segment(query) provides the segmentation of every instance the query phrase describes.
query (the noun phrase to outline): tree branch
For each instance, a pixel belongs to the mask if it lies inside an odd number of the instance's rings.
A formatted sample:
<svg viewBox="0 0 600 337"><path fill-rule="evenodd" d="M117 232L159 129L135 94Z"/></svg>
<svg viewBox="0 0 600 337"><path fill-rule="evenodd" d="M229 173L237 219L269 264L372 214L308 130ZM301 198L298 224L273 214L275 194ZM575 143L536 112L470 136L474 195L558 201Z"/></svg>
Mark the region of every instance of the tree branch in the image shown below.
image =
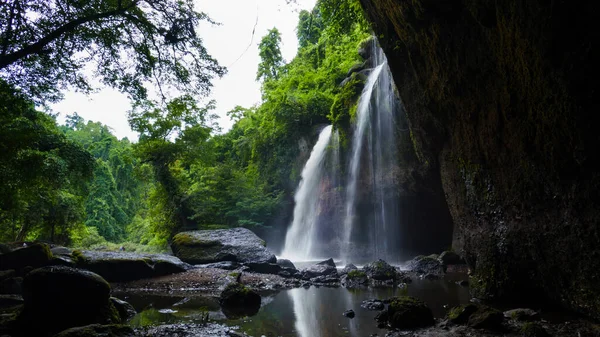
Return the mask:
<svg viewBox="0 0 600 337"><path fill-rule="evenodd" d="M0 69L3 69L12 64L30 55L41 53L46 46L52 42L65 34L73 31L78 27L89 22L117 15L123 14L130 9L134 7L137 3L135 0L130 6L119 8L115 10L79 18L69 22L57 28L36 42L26 46L15 52L0 56Z"/></svg>

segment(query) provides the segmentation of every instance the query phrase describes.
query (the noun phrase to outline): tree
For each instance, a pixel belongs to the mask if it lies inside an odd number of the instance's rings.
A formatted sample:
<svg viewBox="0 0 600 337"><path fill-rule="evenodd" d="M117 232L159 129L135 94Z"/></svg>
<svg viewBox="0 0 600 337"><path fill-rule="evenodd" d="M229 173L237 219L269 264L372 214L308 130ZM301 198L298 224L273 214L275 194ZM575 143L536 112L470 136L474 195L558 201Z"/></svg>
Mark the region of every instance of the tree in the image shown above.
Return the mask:
<svg viewBox="0 0 600 337"><path fill-rule="evenodd" d="M191 96L183 96L172 100L163 109L149 102L137 106L129 113L129 122L133 129L141 134L136 149L137 153L143 162L150 163L154 170L155 178L161 186L167 199L168 208L173 212L172 222L173 226L171 236L181 229L196 227L193 218L194 213L181 186L181 181L173 171L179 160L188 163L195 161L207 160L210 153L208 141L211 133L215 126L213 122L215 116L208 112L214 108L214 102L210 102L206 107L199 107Z"/></svg>
<svg viewBox="0 0 600 337"><path fill-rule="evenodd" d="M280 48L281 39L280 34L277 28L272 28L261 40L259 47L259 55L261 59L258 68L256 80L258 81L262 79L264 81L273 80L279 77L280 70L284 63Z"/></svg>
<svg viewBox="0 0 600 337"><path fill-rule="evenodd" d="M200 21L212 22L207 15L194 10L194 0L94 0L86 1L64 0L8 0L0 2L0 76L37 102L52 101L60 98L59 90L66 86L73 86L79 90L90 91L91 87L86 71L93 71L103 83L127 93L135 101L146 99L148 93L143 83L154 82L162 95L164 86L185 93L205 94L210 89L212 77L223 75L225 71L207 52L195 30Z"/></svg>
<svg viewBox="0 0 600 337"><path fill-rule="evenodd" d="M0 237L4 239L23 240L30 232L37 230L48 238L53 239L57 230L76 223L82 216L82 202L86 193L86 184L91 177L94 163L92 156L80 146L66 138L58 128L53 117L35 110L32 102L16 89L0 80L0 156Z"/></svg>
<svg viewBox="0 0 600 337"><path fill-rule="evenodd" d="M323 26L322 18L318 6L311 12L302 9L299 15L299 22L297 28L297 36L300 49L307 46L310 44L314 44L318 42L320 38Z"/></svg>

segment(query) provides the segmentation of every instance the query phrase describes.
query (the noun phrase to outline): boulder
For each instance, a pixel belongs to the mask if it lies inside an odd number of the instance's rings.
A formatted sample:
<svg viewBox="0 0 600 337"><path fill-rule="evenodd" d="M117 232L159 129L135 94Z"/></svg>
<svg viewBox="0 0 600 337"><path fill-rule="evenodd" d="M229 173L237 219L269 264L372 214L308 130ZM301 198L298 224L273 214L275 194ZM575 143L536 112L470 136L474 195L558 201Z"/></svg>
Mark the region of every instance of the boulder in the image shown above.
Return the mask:
<svg viewBox="0 0 600 337"><path fill-rule="evenodd" d="M131 327L124 325L107 325L93 324L86 326L71 328L61 332L55 335L54 337L93 337L97 336L108 337L132 337L136 335Z"/></svg>
<svg viewBox="0 0 600 337"><path fill-rule="evenodd" d="M550 334L538 323L531 322L527 322L521 326L520 331L523 337L550 337ZM578 332L577 336L582 336L582 334Z"/></svg>
<svg viewBox="0 0 600 337"><path fill-rule="evenodd" d="M408 262L407 266L407 270L421 274L431 274L441 276L445 273L445 269L443 265L436 255L432 255L428 256L417 256L412 260Z"/></svg>
<svg viewBox="0 0 600 337"><path fill-rule="evenodd" d="M503 326L504 316L502 312L486 306L480 305L477 310L469 317L468 324L470 326L477 329L483 329L493 331L501 331L505 328Z"/></svg>
<svg viewBox="0 0 600 337"><path fill-rule="evenodd" d="M317 265L331 266L330 267L336 268L336 265L333 259L331 258L328 259L317 263Z"/></svg>
<svg viewBox="0 0 600 337"><path fill-rule="evenodd" d="M111 296L110 300L117 310L122 321L126 321L134 317L137 313L133 306L127 302Z"/></svg>
<svg viewBox="0 0 600 337"><path fill-rule="evenodd" d="M536 311L531 309L523 308L518 308L520 309L516 309L505 311L503 314L505 318L514 320L519 321L535 321L540 319L540 314Z"/></svg>
<svg viewBox="0 0 600 337"><path fill-rule="evenodd" d="M175 256L179 257L182 261L193 264L201 264L225 261L236 261L242 263L276 263L276 257L271 251L267 249L265 241L261 239L248 229L239 227L241 228L213 230L204 230L181 232L174 236L171 246Z"/></svg>
<svg viewBox="0 0 600 337"><path fill-rule="evenodd" d="M11 277L13 278L8 278L1 281L0 282L0 294L22 294L23 290L22 291L23 278L21 277Z"/></svg>
<svg viewBox="0 0 600 337"><path fill-rule="evenodd" d="M261 305L261 298L259 294L240 283L235 282L227 285L220 295L219 300L223 313L229 318L237 318L247 316L251 316L257 313Z"/></svg>
<svg viewBox="0 0 600 337"><path fill-rule="evenodd" d="M89 271L62 266L49 266L34 270L25 277L23 297L25 302L24 310L19 318L19 323L24 330L31 334L45 335L58 332L76 326L82 326L96 323L103 324L121 323L121 319L117 310L110 300L110 286L102 277Z"/></svg>
<svg viewBox="0 0 600 337"><path fill-rule="evenodd" d="M8 308L20 305L24 303L24 302L23 298L19 295L9 294L11 295L0 295L0 309Z"/></svg>
<svg viewBox="0 0 600 337"><path fill-rule="evenodd" d="M224 261L220 262L212 263L199 265L196 267L205 268L214 268L228 270L234 270L240 267L240 266L241 265L236 262L232 261Z"/></svg>
<svg viewBox="0 0 600 337"><path fill-rule="evenodd" d="M61 255L69 256L72 254L72 250L70 248L59 246L55 246L50 249L52 253L54 256Z"/></svg>
<svg viewBox="0 0 600 337"><path fill-rule="evenodd" d="M7 279L12 278L16 276L16 271L11 269L7 270L4 270L0 271L0 281L6 280Z"/></svg>
<svg viewBox="0 0 600 337"><path fill-rule="evenodd" d="M340 273L340 275L348 274L349 272L354 270L358 270L358 269L355 265L351 264L347 264L339 273Z"/></svg>
<svg viewBox="0 0 600 337"><path fill-rule="evenodd" d="M375 299L368 299L370 300L365 300L361 302L361 307L368 310L376 311L380 311L385 309L385 305L384 304L381 300Z"/></svg>
<svg viewBox="0 0 600 337"><path fill-rule="evenodd" d="M293 263L290 260L286 259L277 259L276 263L283 268L297 270L297 269Z"/></svg>
<svg viewBox="0 0 600 337"><path fill-rule="evenodd" d="M265 274L277 274L283 270L283 269L279 264L273 263L246 263L245 266L248 267L247 271Z"/></svg>
<svg viewBox="0 0 600 337"><path fill-rule="evenodd" d="M6 244L0 243L0 254L3 254L11 252L12 250L10 246Z"/></svg>
<svg viewBox="0 0 600 337"><path fill-rule="evenodd" d="M396 269L383 260L379 259L379 260L366 265L363 268L363 270L370 279L382 281L380 280L395 280L397 277Z"/></svg>
<svg viewBox="0 0 600 337"><path fill-rule="evenodd" d="M73 251L73 257L77 266L91 271L98 274L110 282L124 282L172 274L182 272L189 270L192 266L183 262L176 257L164 254L142 254L127 252L110 252L88 251Z"/></svg>
<svg viewBox="0 0 600 337"><path fill-rule="evenodd" d="M389 327L400 329L413 329L430 326L434 324L434 319L431 311L424 302L412 297L406 296L391 298L387 311L387 323Z"/></svg>
<svg viewBox="0 0 600 337"><path fill-rule="evenodd" d="M13 269L18 271L23 269L28 266L35 268L49 265L53 256L48 245L40 243L35 243L24 247L18 248L9 252L0 255L0 270L8 270Z"/></svg>
<svg viewBox="0 0 600 337"><path fill-rule="evenodd" d="M449 321L455 324L465 324L469 321L470 316L478 310L478 305L471 303L465 305L456 307L451 309L448 313L446 317Z"/></svg>
<svg viewBox="0 0 600 337"><path fill-rule="evenodd" d="M450 251L445 251L440 254L438 258L440 261L444 266L453 265L465 264L465 262L459 255L454 252Z"/></svg>
<svg viewBox="0 0 600 337"><path fill-rule="evenodd" d="M316 264L300 271L300 278L307 280L318 277L323 276L330 276L339 277L337 270L334 263L332 259L330 259Z"/></svg>
<svg viewBox="0 0 600 337"><path fill-rule="evenodd" d="M336 274L332 274L328 275L324 275L311 278L310 280L314 285L335 286L339 286L340 279L338 275Z"/></svg>
<svg viewBox="0 0 600 337"><path fill-rule="evenodd" d="M348 288L352 288L363 287L368 286L369 282L367 275L364 271L356 270L352 270L346 274L342 276L341 281L342 285Z"/></svg>
<svg viewBox="0 0 600 337"><path fill-rule="evenodd" d="M355 313L352 309L348 309L350 310L347 310L343 312L343 316L344 316L351 319L355 317Z"/></svg>

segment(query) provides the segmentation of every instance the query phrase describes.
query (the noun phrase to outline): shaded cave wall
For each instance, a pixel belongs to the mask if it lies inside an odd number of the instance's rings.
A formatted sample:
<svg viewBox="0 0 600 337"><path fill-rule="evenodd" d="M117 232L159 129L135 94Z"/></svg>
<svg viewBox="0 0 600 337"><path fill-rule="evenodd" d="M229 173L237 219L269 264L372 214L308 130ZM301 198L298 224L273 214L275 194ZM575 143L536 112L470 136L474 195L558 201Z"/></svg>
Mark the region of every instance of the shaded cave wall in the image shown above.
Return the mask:
<svg viewBox="0 0 600 337"><path fill-rule="evenodd" d="M476 0L360 0L386 54L397 86L407 111L412 136L418 153L428 166L423 169L438 172L454 223L453 248L465 256L473 272L471 285L475 296L500 301L539 303L549 301L600 320L600 195L600 178L596 156L600 142L594 116L599 110L598 96L600 68L598 64L600 53L599 34L600 4L596 2L556 0L506 1Z"/></svg>

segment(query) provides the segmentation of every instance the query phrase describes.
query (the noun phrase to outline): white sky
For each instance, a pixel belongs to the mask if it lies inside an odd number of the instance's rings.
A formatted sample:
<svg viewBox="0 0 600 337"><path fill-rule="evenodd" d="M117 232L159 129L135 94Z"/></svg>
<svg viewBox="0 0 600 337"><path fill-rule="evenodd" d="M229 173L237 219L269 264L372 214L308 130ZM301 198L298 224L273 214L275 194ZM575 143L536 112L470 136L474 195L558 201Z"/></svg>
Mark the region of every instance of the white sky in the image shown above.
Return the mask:
<svg viewBox="0 0 600 337"><path fill-rule="evenodd" d="M258 43L270 28L277 27L281 34L282 40L281 50L285 60L289 61L295 56L297 49L296 27L300 10L313 8L317 0L297 0L295 4L287 4L285 0L196 0L196 9L206 13L215 21L223 25L217 26L202 24L199 31L210 54L218 60L221 65L228 67L228 72L223 78L215 80L210 98L216 100L216 113L220 116L219 123L225 133L233 125L225 113L237 105L248 107L260 102L260 84L255 81L257 67L259 62ZM66 115L76 112L86 120L98 121L112 128L118 138L127 137L131 140L137 140L137 134L130 129L127 120L127 112L131 105L126 96L113 89L106 88L89 96L74 92L66 92L64 100L51 106L52 110L60 113L58 123L63 123ZM258 16L258 21L253 39L252 32Z"/></svg>

